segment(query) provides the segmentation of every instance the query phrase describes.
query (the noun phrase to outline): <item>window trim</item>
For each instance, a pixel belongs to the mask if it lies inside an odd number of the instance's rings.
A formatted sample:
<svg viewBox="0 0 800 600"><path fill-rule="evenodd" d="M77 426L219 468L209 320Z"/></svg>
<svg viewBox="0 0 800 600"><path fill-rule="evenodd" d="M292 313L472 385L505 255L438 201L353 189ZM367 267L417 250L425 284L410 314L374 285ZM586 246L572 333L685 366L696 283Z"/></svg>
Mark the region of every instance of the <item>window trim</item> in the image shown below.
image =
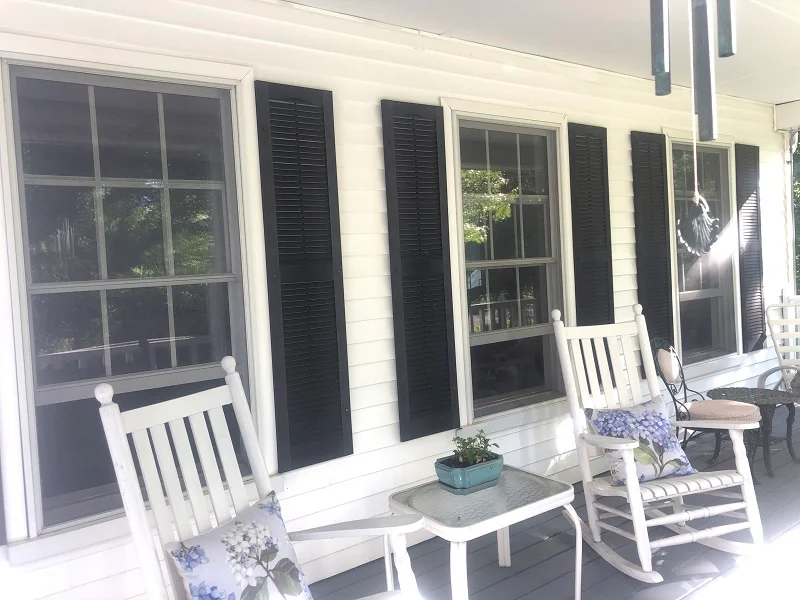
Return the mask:
<svg viewBox="0 0 800 600"><path fill-rule="evenodd" d="M456 360L460 421L463 428L478 421L483 422L489 419L502 418L512 413L532 408L529 404L521 406L519 400L511 401L507 409L487 415L476 415L472 391L470 357L470 335L467 316L466 264L464 252L463 219L461 197L459 144L459 124L461 120L473 121L510 128L534 128L553 132L553 151L549 158L551 162L551 173L555 174L555 182L551 181L551 194L557 194L557 201L551 204L551 209L557 216L557 224L554 228L551 219L551 231L558 233L558 243L551 247L556 262L560 263L559 290L562 301L562 310L568 323L575 321L574 280L572 261L571 213L569 203L563 200L569 197L569 171L567 133L567 119L565 114L459 99L441 98L444 114L446 164L449 180L448 191L450 239L452 293L455 328Z"/></svg>
<svg viewBox="0 0 800 600"><path fill-rule="evenodd" d="M250 368L248 375L254 416L259 433L265 447L269 472L277 472L270 349L256 341L269 338L266 292L266 270L263 252L263 231L255 225L260 223L260 205L244 199L257 197L260 184L256 131L244 125L255 120L254 71L250 67L154 54L131 50L105 49L98 64L96 49L77 43L19 35L0 39L0 110L3 116L0 126L0 143L5 145L0 164L0 182L6 202L0 215L0 226L6 233L7 243L0 246L0 276L9 281L9 293L0 297L0 320L13 334L13 344L7 344L2 357L5 363L17 366L0 384L1 393L16 396L20 402L0 407L0 434L5 507L9 544L39 536L37 515L41 513L33 495L32 442L29 417L33 402L33 387L29 332L22 324L27 322L27 306L24 300L26 279L17 259L22 240L10 89L9 64L127 78L132 82L138 79L181 85L214 87L229 91L231 127L230 145L233 155L231 180L234 184L239 228L242 286L244 293L244 320L247 331L246 348Z"/></svg>
<svg viewBox="0 0 800 600"><path fill-rule="evenodd" d="M26 354L23 360L28 360L28 434L30 438L30 472L37 533L52 530L54 525L45 526L40 463L38 451L36 409L41 406L93 397L94 386L101 382L117 383L116 392L151 389L165 385L187 383L220 378L219 368L212 363L178 367L175 344L169 343L173 368L111 376L108 312L102 309L106 377L42 385L37 383L33 315L28 302L32 296L74 292L83 288L101 292L101 305L105 305L105 291L110 289L166 287L170 338L175 337L171 286L190 283L174 273L169 215L169 190L176 186L168 177L162 94L169 93L219 99L221 108L221 130L225 181L212 181L209 188L222 188L226 272L193 278L226 285L230 321L231 353L246 354L246 333L245 314L235 314L244 303L241 281L241 253L237 202L233 201L236 191L232 127L233 121L229 90L215 86L188 86L121 77L21 65L12 62L3 70L8 77L11 144L15 158L17 193L15 200L20 234L17 259L21 269L21 304L27 314ZM79 84L88 87L94 159L94 177L33 176L33 180L49 180L48 185L63 186L66 181L91 188L95 196L99 278L81 281L33 283L28 239L27 206L24 189L32 179L22 171L22 145L17 143L20 133L16 82L19 77ZM96 86L140 90L158 94L158 110L161 144L162 192L164 236L164 254L167 272L160 278L124 279L114 280L107 277L105 234L99 193L107 181L101 178L93 90ZM112 181L112 186L121 181L125 187L149 187L145 179L130 178L131 186L126 179ZM102 518L104 512L76 519L81 523ZM243 377L249 377L246 360L240 369ZM88 501L99 506L104 502Z"/></svg>
<svg viewBox="0 0 800 600"><path fill-rule="evenodd" d="M728 203L730 236L737 241L735 245L737 249L739 236L735 190L735 140L729 136L720 136L715 141L699 143L698 147L727 152L728 192ZM735 351L723 354L715 353L691 363L691 367L727 357L742 355L742 342L741 299L739 261L739 252L733 250L731 263L733 294L734 333ZM673 176L673 156L674 146L692 146L692 132L667 128L662 128L666 141L666 148L669 224L671 231L676 231L675 195ZM683 361L680 319L680 297L678 277L678 264L676 235L670 235L671 283L673 322L673 332L676 350Z"/></svg>

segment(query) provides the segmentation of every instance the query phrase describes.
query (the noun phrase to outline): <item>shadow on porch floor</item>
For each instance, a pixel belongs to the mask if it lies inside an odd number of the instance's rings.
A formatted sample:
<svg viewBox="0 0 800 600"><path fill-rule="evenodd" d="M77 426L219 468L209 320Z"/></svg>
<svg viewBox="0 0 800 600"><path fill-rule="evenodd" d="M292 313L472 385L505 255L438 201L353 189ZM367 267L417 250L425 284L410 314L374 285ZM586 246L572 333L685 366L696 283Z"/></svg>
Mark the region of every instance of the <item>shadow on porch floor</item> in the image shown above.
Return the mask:
<svg viewBox="0 0 800 600"><path fill-rule="evenodd" d="M733 600L762 597L795 597L787 588L795 579L793 569L800 537L800 466L791 461L784 442L776 442L771 449L775 478L766 476L761 450L757 455L754 472L760 483L756 488L768 547L760 557L742 558L694 544L666 548L654 554L654 567L666 578L661 584L647 585L621 574L584 545L583 600ZM469 597L479 600L566 600L572 598L574 537L566 519L556 510L511 527L512 567L502 568L497 565L496 539L493 534L468 543ZM421 593L426 600L448 600L450 596L449 573L449 548L443 540L434 538L409 549ZM310 586L315 600L352 600L385 590L382 560L377 560ZM703 469L713 450L713 436L706 435L689 445L687 453L696 468ZM734 468L730 443L726 441L717 465L712 470ZM634 544L616 536L608 536L607 541L616 545L631 559L635 560ZM774 423L776 437L785 433L785 410L779 407ZM585 519L584 497L578 484L574 506ZM749 540L748 532L740 532L731 538ZM795 441L800 437L800 423L794 427ZM700 526L714 519L701 521Z"/></svg>

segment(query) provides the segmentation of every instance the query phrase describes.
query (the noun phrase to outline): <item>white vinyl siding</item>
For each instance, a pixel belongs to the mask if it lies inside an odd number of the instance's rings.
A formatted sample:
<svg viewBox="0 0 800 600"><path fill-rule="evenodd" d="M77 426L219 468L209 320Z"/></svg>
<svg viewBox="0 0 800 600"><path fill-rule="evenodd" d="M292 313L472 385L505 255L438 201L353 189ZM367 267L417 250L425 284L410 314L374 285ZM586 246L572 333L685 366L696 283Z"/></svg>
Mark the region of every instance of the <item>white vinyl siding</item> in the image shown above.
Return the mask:
<svg viewBox="0 0 800 600"><path fill-rule="evenodd" d="M631 319L637 298L630 131L690 130L691 99L687 90L675 87L672 96L655 98L652 82L583 67L299 8L291 4L230 0L222 5L216 0L197 0L191 8L179 1L110 4L99 0L80 0L79 7L67 7L57 0L46 2L16 0L3 12L8 28L56 39L79 39L107 48L83 47L93 61L102 60L108 48L134 48L170 56L158 64L166 72L181 69L180 57L253 66L258 79L333 91L353 428L354 455L284 475L281 496L289 530L385 513L390 492L432 477L434 459L449 452L453 431L399 445L387 235L380 106L381 98L439 105L442 98L456 98L564 113L570 121L607 127L615 313L618 321ZM763 219L777 234L764 237L766 303L777 301L790 276L782 137L773 130L773 107L749 101L719 97L719 132L760 148ZM556 400L488 419L466 429L469 433L482 426L499 446L509 464L577 481L573 438L565 401ZM13 570L36 582L36 598L122 598L118 591L123 584L130 598L144 593L136 584L136 560L126 537L115 540L115 561L101 559L110 543L19 566ZM381 556L382 540L340 540L297 545L298 556L311 582ZM749 356L744 367L741 359L692 366L688 374L697 389L751 382L773 362L769 349ZM0 49L35 52L37 44L20 48L8 34L0 34ZM251 397L258 408L261 397Z"/></svg>

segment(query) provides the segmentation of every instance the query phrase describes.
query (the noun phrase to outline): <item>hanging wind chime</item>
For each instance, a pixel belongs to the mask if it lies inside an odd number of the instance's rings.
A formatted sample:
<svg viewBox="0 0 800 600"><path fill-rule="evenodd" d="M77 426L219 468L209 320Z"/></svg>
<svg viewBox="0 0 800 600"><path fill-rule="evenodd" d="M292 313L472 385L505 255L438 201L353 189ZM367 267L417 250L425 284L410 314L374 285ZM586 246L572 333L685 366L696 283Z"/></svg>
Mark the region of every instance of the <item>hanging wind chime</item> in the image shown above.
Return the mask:
<svg viewBox="0 0 800 600"><path fill-rule="evenodd" d="M711 141L717 138L717 121L714 58L711 46L712 32L712 21L709 14L708 0L687 0L689 8L689 25L690 67L692 94L692 120L694 193L686 213L677 222L677 232L679 241L689 252L698 256L709 252L712 246L717 240L721 229L719 219L713 216L705 199L700 195L697 168L697 141ZM651 42L652 73L655 77L655 91L657 96L671 94L670 38L669 31L669 0L650 0ZM736 49L736 38L734 22L735 14L734 0L717 0L717 25L718 53L720 57L734 56Z"/></svg>

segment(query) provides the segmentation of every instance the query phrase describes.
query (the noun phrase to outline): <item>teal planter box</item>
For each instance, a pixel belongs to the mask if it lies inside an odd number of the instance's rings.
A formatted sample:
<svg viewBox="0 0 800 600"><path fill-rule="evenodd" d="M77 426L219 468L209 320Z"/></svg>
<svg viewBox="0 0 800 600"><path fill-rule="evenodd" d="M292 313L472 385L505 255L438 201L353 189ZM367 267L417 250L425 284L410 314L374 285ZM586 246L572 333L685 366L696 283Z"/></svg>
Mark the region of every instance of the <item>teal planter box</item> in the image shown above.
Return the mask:
<svg viewBox="0 0 800 600"><path fill-rule="evenodd" d="M444 463L453 458L450 456L438 459L435 464L435 470L440 482L452 488L464 490L478 486L488 487L482 485L497 481L501 473L504 462L502 455L493 455L497 458L468 467L451 467Z"/></svg>

